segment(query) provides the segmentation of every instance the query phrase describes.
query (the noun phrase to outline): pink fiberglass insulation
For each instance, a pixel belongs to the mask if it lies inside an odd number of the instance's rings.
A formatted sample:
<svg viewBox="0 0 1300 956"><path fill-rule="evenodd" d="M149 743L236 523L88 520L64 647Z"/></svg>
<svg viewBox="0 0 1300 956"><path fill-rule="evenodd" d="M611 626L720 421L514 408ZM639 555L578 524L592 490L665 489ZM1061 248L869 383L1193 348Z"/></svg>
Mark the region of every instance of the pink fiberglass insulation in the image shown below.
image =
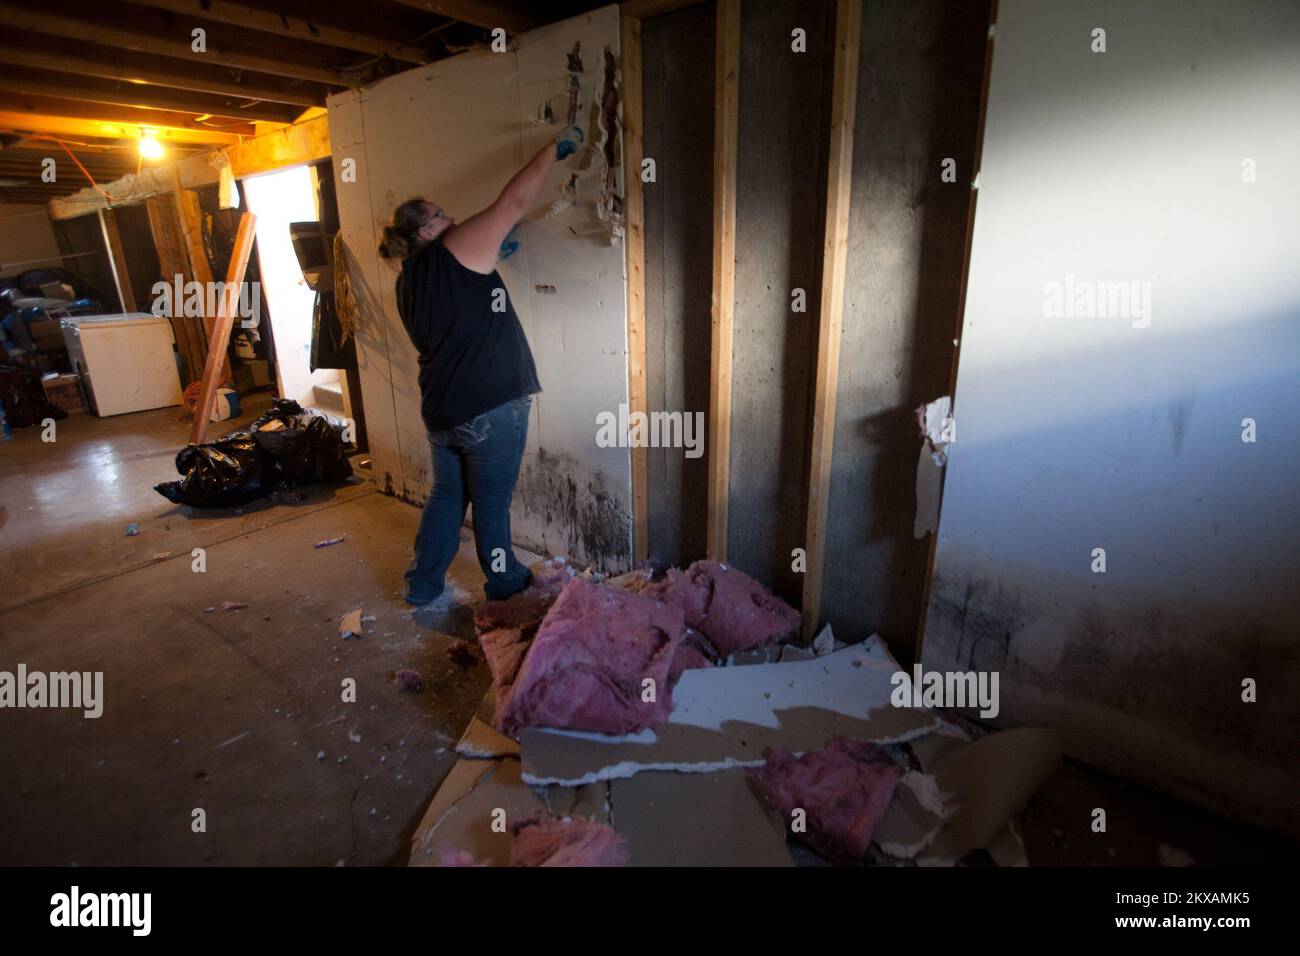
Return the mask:
<svg viewBox="0 0 1300 956"><path fill-rule="evenodd" d="M713 661L700 652L696 647L684 641L677 648L671 663L669 676L671 684L675 684L685 670L709 668L714 666Z"/></svg>
<svg viewBox="0 0 1300 956"><path fill-rule="evenodd" d="M544 620L523 661L499 722L502 730L515 737L523 727L539 726L618 734L640 731L663 722L671 711L670 666L684 633L681 608L638 595L576 578L567 585ZM642 701L644 679L654 679L655 701Z"/></svg>
<svg viewBox="0 0 1300 956"><path fill-rule="evenodd" d="M760 789L788 826L797 807L806 811L807 831L792 835L834 863L847 864L861 860L868 852L877 824L891 802L900 774L900 770L878 746L867 742L838 737L823 748L796 758L779 747L768 753L765 765L752 772Z"/></svg>
<svg viewBox="0 0 1300 956"><path fill-rule="evenodd" d="M684 572L671 568L661 581L645 583L639 592L681 607L687 625L700 631L722 655L776 643L793 638L799 633L801 621L799 613L752 578L737 569L711 561L696 561Z"/></svg>
<svg viewBox="0 0 1300 956"><path fill-rule="evenodd" d="M492 690L494 703L493 722L499 729L506 704L509 699L522 662L530 644L528 639L523 638L519 630L506 628L488 631L479 635L479 642L492 674Z"/></svg>
<svg viewBox="0 0 1300 956"><path fill-rule="evenodd" d="M569 818L556 818L540 810L512 825L511 867L611 867L628 865L629 854L623 838L608 825Z"/></svg>
<svg viewBox="0 0 1300 956"><path fill-rule="evenodd" d="M475 608L474 619L478 640L492 674L492 689L494 704L494 724L500 728L503 711L524 657L537 630L557 596L562 585L574 576L562 566L559 571L550 572L523 591L505 600L485 602Z"/></svg>

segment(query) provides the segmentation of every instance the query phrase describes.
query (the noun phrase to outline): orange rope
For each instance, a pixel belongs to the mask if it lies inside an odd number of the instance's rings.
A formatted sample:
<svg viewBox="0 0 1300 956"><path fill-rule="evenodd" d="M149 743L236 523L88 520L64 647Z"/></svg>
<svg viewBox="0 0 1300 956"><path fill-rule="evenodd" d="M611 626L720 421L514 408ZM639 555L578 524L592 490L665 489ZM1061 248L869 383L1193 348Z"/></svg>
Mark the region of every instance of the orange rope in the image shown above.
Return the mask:
<svg viewBox="0 0 1300 956"><path fill-rule="evenodd" d="M60 139L46 135L38 135L30 138L51 140L59 144L86 177L94 189L104 196L106 200L110 203L114 202L114 198L105 190L96 183L93 177L80 162L68 146Z"/></svg>

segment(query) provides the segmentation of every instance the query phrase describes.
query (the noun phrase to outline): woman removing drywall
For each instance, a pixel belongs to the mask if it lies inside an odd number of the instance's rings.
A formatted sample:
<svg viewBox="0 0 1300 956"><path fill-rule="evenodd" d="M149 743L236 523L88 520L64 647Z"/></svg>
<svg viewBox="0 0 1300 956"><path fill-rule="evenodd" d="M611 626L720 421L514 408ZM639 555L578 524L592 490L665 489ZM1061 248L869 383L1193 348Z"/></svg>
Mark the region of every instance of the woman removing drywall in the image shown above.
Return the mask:
<svg viewBox="0 0 1300 956"><path fill-rule="evenodd" d="M506 237L533 203L554 164L575 152L584 138L579 128L568 126L518 172L489 207L458 224L438 204L416 197L401 204L384 230L379 254L403 261L396 288L399 313L419 356L422 415L432 450L433 488L422 514L411 564L405 575L405 600L417 608L417 619L427 624L451 606L452 590L445 588L445 575L459 547L459 534L467 505L472 504L477 558L486 577L485 592L489 600L504 599L528 586L531 574L512 552L509 511L525 445L532 394L541 391L531 351L496 264Z"/></svg>

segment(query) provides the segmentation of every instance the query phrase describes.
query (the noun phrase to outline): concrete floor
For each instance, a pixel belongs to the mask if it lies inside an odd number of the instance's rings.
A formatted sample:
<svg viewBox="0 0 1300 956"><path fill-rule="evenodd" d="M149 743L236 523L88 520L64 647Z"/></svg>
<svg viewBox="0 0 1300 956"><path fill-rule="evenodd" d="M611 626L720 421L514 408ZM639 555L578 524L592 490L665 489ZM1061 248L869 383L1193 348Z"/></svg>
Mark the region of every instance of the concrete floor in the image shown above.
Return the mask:
<svg viewBox="0 0 1300 956"><path fill-rule="evenodd" d="M398 595L419 511L380 493L369 480L307 490L307 500L294 505L259 502L240 509L202 512L173 505L153 490L154 483L174 478L173 456L188 438L174 408L105 419L80 414L58 424L57 441L44 445L36 428L21 429L0 452L0 669L104 671L105 708L98 720L67 710L5 710L0 745L0 820L4 820L0 864L192 864L363 865L405 861L408 835L454 756L450 750L485 691L489 675L481 664L466 671L444 655L452 636L416 628ZM482 576L468 546L452 568L451 580L480 599ZM357 607L375 618L363 639L342 641L336 632L340 616ZM404 666L420 671L427 687L422 694L400 693L391 674ZM206 573L191 571L191 548L206 548ZM357 703L341 702L341 681L356 678ZM206 810L207 833L191 832L194 808ZM224 601L247 602L244 610L204 612ZM240 421L254 418L270 401L259 396ZM345 543L317 550L313 543L343 533ZM463 618L454 627L468 637L473 627ZM139 536L124 535L130 521L142 527Z"/></svg>
<svg viewBox="0 0 1300 956"><path fill-rule="evenodd" d="M446 659L445 648L454 637L473 635L468 613L460 614L447 634L421 630L411 620L398 594L419 511L380 492L364 475L342 486L308 488L304 501L203 512L170 504L151 487L175 477L172 459L189 435L175 408L105 419L80 414L58 424L57 441L42 444L38 428L20 429L0 453L0 669L104 671L104 716L93 720L69 710L0 711L0 865L338 865L404 863L410 834L455 757L451 748L486 690L488 674L482 663L466 670ZM1033 865L1159 865L1161 845L1183 851L1200 864L1288 862L1297 848L1290 840L1223 819L1076 764L1067 764L1017 819ZM481 599L482 579L467 538L450 575L469 601ZM375 617L362 640L340 640L339 617L357 607ZM392 672L405 666L421 672L427 688L420 695L399 692ZM1090 832L1091 810L1107 808L1109 833ZM341 702L341 681L356 678L357 703ZM190 570L194 547L206 548L206 573ZM261 414L269 399L256 396L240 422ZM206 811L206 833L191 830L195 808ZM346 533L345 543L317 550L314 542ZM225 601L246 602L243 611L207 611ZM124 535L131 521L142 527L139 536Z"/></svg>

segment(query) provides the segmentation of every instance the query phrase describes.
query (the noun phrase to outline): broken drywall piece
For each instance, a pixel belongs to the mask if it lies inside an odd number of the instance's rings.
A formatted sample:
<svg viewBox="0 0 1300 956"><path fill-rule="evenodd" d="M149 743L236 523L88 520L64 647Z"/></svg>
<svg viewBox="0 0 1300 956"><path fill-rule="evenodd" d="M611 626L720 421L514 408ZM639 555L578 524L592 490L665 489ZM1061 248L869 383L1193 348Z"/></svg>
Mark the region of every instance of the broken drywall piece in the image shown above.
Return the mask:
<svg viewBox="0 0 1300 956"><path fill-rule="evenodd" d="M816 656L824 656L835 650L836 644L831 625L828 623L814 639L811 646Z"/></svg>
<svg viewBox="0 0 1300 956"><path fill-rule="evenodd" d="M338 626L338 632L341 638L345 640L352 638L360 638L364 636L361 609L357 608L343 616Z"/></svg>
<svg viewBox="0 0 1300 956"><path fill-rule="evenodd" d="M880 849L889 856L900 859L913 859L930 845L942 829L945 822L956 810L956 798L941 791L934 777L910 770L902 776L894 798L877 827L875 838Z"/></svg>
<svg viewBox="0 0 1300 956"><path fill-rule="evenodd" d="M1029 863L1023 841L1012 820L987 847L990 856L999 867L1027 867Z"/></svg>
<svg viewBox="0 0 1300 956"><path fill-rule="evenodd" d="M714 773L686 774L653 771L609 783L613 826L627 841L633 866L793 866L781 820L770 810L741 769Z"/></svg>
<svg viewBox="0 0 1300 956"><path fill-rule="evenodd" d="M947 446L955 440L951 410L951 397L945 396L916 408L916 414L922 440L916 472L916 508L913 533L917 539L937 530L941 496L943 472L948 457Z"/></svg>
<svg viewBox="0 0 1300 956"><path fill-rule="evenodd" d="M951 397L945 396L917 407L916 413L921 436L932 455L935 464L942 468L947 462L947 446L955 440L951 410Z"/></svg>
<svg viewBox="0 0 1300 956"><path fill-rule="evenodd" d="M495 770L495 764L489 761L460 759L456 762L437 788L431 802L412 837L411 850L408 866L436 866L440 864L442 853L435 854L432 847L428 845L436 826L459 801L471 792L481 779ZM447 847L451 853L464 852L454 847ZM323 758L323 751L319 756Z"/></svg>
<svg viewBox="0 0 1300 956"><path fill-rule="evenodd" d="M534 791L544 803L548 811L557 817L572 817L600 823L610 823L609 783L604 782L576 787L537 787Z"/></svg>
<svg viewBox="0 0 1300 956"><path fill-rule="evenodd" d="M478 711L471 719L455 748L456 752L463 756L475 758L493 758L505 756L519 756L519 747L518 743L494 728L490 723L495 706L495 695L491 689L485 695Z"/></svg>
<svg viewBox="0 0 1300 956"><path fill-rule="evenodd" d="M511 837L510 825L544 808L542 803L520 779L518 759L504 758L495 761L459 760L439 790L412 838L411 866L435 866L440 864L445 853L467 853L476 861L497 866L510 866Z"/></svg>
<svg viewBox="0 0 1300 956"><path fill-rule="evenodd" d="M505 756L518 756L520 752L518 743L476 716L470 720L454 750L463 756L475 758L495 758Z"/></svg>
<svg viewBox="0 0 1300 956"><path fill-rule="evenodd" d="M988 846L1061 765L1064 742L1058 733L1046 729L1015 728L995 733L946 754L936 761L932 772L940 789L959 798L962 803L929 848L917 858L920 865L953 865L972 850Z"/></svg>
<svg viewBox="0 0 1300 956"><path fill-rule="evenodd" d="M932 773L934 767L941 758L969 743L971 738L959 727L945 721L937 727L935 733L909 741L908 745L917 759L922 771L926 773Z"/></svg>
<svg viewBox="0 0 1300 956"><path fill-rule="evenodd" d="M797 755L818 748L838 736L880 743L899 743L934 732L942 719L927 709L894 708L891 704L892 677L899 667L877 639L808 661L685 671L674 690L675 707L666 724L642 735L621 737L527 728L521 735L524 779L529 783L573 785L627 777L649 770L676 770L701 773L763 764L766 749L779 746Z"/></svg>

